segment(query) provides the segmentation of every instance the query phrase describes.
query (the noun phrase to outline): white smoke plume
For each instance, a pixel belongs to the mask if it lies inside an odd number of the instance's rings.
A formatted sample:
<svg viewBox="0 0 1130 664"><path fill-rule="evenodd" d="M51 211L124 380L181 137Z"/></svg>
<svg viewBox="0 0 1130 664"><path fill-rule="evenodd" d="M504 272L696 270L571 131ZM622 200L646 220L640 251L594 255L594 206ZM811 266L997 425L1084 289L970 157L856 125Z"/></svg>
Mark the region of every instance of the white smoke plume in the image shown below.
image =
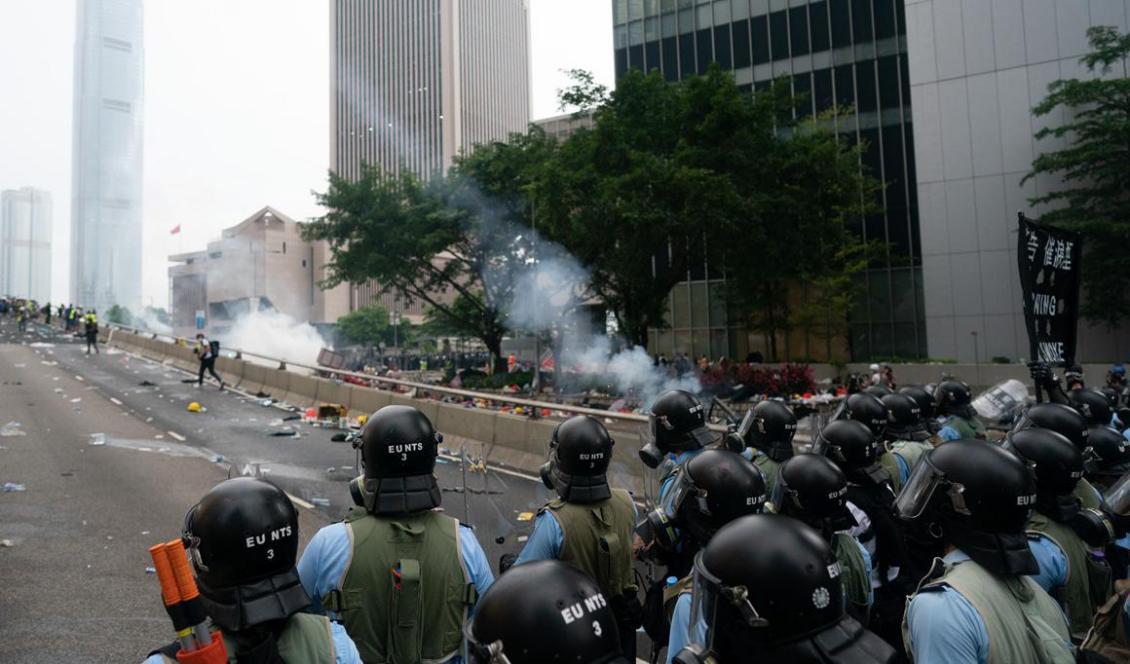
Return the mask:
<svg viewBox="0 0 1130 664"><path fill-rule="evenodd" d="M640 407L646 408L660 395L668 390L679 389L696 394L701 391L701 384L693 373L679 377L668 374L664 368L656 365L645 349L635 346L615 351L608 336L596 336L585 339L567 338L561 353L561 360L565 368L589 375L602 377L623 396L636 400Z"/></svg>
<svg viewBox="0 0 1130 664"><path fill-rule="evenodd" d="M306 322L300 322L289 316L275 311L255 311L238 319L232 327L221 339L223 349L243 350L268 357L301 364L315 365L319 351L328 345L313 326Z"/></svg>

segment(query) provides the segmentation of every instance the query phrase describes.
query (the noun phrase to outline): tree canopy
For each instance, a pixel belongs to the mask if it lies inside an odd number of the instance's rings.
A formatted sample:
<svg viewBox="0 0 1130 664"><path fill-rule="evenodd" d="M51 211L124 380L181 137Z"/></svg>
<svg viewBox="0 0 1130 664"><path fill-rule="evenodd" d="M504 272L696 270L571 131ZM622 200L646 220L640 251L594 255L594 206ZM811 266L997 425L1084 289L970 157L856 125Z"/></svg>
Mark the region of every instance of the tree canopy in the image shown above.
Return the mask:
<svg viewBox="0 0 1130 664"><path fill-rule="evenodd" d="M1066 121L1043 129L1036 133L1036 139L1064 141L1068 146L1038 155L1026 180L1041 175L1051 175L1063 180L1063 186L1030 199L1030 204L1050 206L1040 221L1082 232L1084 237L1083 282L1086 294L1081 309L1085 317L1112 325L1120 323L1130 312L1130 292L1126 287L1130 272L1124 249L1130 241L1130 82L1126 62L1130 54L1130 34L1122 34L1115 27L1091 27L1087 33L1092 51L1080 59L1093 76L1086 79L1062 79L1049 84L1047 97L1032 110L1036 116L1048 116L1060 110L1065 111Z"/></svg>
<svg viewBox="0 0 1130 664"><path fill-rule="evenodd" d="M381 305L371 305L353 311L339 318L336 324L341 335L347 340L354 343L370 346L377 345L385 339L389 330L389 312Z"/></svg>

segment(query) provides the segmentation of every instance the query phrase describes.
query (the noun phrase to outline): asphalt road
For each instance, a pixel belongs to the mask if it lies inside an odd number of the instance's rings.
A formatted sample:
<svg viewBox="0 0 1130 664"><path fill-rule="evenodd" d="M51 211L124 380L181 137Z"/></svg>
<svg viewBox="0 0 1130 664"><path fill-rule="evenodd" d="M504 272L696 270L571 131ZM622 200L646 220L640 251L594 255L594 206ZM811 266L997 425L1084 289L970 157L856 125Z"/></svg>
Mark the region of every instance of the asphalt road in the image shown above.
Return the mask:
<svg viewBox="0 0 1130 664"><path fill-rule="evenodd" d="M292 413L262 404L261 400L206 385L202 390L184 382L189 376L180 370L104 347L100 355L86 356L83 344L46 327L21 336L10 319L2 319L0 335L0 425L25 434L0 437L0 483L22 484L26 490L0 493L0 662L138 662L149 650L171 639L170 624L161 606L156 578L146 573L149 545L178 536L184 513L210 487L228 476L259 473L286 489L303 508L300 530L304 543L318 527L341 517L351 504L347 480L359 473L357 453L347 444L330 442L334 432L283 419ZM447 511L473 526L494 567L503 552L517 552L532 528L531 513L547 500L547 490L534 478L496 470L465 472L456 457L442 459L437 469ZM186 405L197 400L206 412L189 414ZM299 436L276 436L290 426ZM477 445L470 443L469 454L478 454Z"/></svg>

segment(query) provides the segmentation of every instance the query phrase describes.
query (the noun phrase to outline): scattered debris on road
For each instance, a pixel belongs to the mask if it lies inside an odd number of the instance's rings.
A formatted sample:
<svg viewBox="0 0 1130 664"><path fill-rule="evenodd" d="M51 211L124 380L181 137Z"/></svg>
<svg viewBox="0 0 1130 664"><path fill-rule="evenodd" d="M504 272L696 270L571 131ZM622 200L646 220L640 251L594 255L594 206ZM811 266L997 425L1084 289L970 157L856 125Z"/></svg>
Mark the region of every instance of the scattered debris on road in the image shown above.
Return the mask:
<svg viewBox="0 0 1130 664"><path fill-rule="evenodd" d="M7 493L14 492L22 492L26 491L26 485L8 482L3 485L3 492Z"/></svg>
<svg viewBox="0 0 1130 664"><path fill-rule="evenodd" d="M90 435L90 439L89 444L93 446L101 446L106 444L106 435L103 433L95 433Z"/></svg>
<svg viewBox="0 0 1130 664"><path fill-rule="evenodd" d="M2 427L0 427L0 437L13 437L26 436L26 432L22 428L21 423L14 421L10 421Z"/></svg>

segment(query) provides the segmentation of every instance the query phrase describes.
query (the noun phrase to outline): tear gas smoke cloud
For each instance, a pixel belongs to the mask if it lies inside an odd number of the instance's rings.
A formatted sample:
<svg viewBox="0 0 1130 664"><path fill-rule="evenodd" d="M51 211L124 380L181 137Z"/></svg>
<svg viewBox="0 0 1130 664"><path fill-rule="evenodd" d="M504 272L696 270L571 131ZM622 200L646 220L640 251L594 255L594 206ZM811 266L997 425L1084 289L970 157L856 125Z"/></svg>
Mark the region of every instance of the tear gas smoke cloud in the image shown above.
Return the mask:
<svg viewBox="0 0 1130 664"><path fill-rule="evenodd" d="M655 365L651 358L643 348L636 346L614 352L611 341L605 336L595 336L583 339L572 336L565 339L561 353L561 361L566 369L573 369L586 374L601 375L607 377L621 394L636 398L642 407L647 407L661 394L669 390L680 389L696 394L701 391L701 384L693 373L680 378L668 375L665 370Z"/></svg>
<svg viewBox="0 0 1130 664"><path fill-rule="evenodd" d="M155 332L163 334L172 334L173 330L171 326L160 321L148 307L145 307L140 314L135 316L134 325Z"/></svg>
<svg viewBox="0 0 1130 664"><path fill-rule="evenodd" d="M238 319L229 332L222 339L223 346L232 349L239 349L291 362L314 365L320 350L328 345L313 326L306 322L300 322L289 316L275 311L256 311Z"/></svg>

